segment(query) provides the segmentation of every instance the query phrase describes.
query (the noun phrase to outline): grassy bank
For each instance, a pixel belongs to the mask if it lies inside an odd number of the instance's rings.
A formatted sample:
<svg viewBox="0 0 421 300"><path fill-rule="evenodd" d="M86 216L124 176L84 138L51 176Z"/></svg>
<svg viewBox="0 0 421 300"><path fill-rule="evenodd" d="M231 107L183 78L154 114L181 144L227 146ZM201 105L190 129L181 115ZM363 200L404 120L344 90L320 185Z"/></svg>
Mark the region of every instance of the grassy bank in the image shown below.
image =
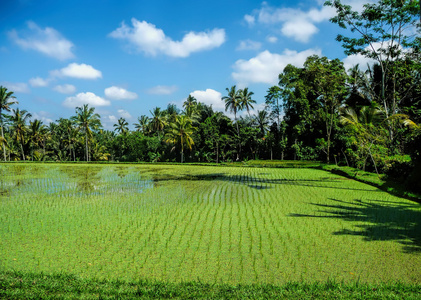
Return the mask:
<svg viewBox="0 0 421 300"><path fill-rule="evenodd" d="M198 282L171 283L147 280L128 281L110 280L84 279L68 274L48 275L37 273L13 272L0 272L0 298L9 299L407 299L420 299L421 286L416 284L393 283L375 284L360 283L356 282L347 284L330 281L319 283L287 283L279 286L267 284L251 285L210 284Z"/></svg>

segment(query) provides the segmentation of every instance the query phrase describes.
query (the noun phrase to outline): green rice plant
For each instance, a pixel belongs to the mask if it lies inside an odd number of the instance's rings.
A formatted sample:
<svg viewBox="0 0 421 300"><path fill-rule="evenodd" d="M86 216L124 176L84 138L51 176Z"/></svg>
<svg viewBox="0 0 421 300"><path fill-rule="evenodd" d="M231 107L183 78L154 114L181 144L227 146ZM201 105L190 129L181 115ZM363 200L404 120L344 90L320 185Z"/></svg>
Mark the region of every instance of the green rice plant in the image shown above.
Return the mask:
<svg viewBox="0 0 421 300"><path fill-rule="evenodd" d="M126 165L0 164L0 175L0 195L0 269L45 273L67 272L86 278L137 280L141 278L174 282L198 280L210 283L221 282L233 284L282 284L293 281L317 282L332 279L336 281L378 283L398 280L407 283L421 283L421 209L420 204L390 195L372 186L318 169L294 168L258 168L222 166L140 165Z"/></svg>

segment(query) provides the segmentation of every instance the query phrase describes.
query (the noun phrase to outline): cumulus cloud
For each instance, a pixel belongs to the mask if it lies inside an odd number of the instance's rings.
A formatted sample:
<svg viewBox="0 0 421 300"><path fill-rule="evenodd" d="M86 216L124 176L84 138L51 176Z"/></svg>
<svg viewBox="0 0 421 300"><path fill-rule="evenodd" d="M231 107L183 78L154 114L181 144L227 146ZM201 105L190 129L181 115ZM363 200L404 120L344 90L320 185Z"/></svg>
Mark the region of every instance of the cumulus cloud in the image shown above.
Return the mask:
<svg viewBox="0 0 421 300"><path fill-rule="evenodd" d="M28 30L20 34L15 30L10 31L8 34L11 39L18 45L24 49L30 49L35 50L44 54L51 57L61 60L69 59L74 57L72 50L74 46L73 43L63 37L58 31L51 27L47 27L43 29L30 20L27 24Z"/></svg>
<svg viewBox="0 0 421 300"><path fill-rule="evenodd" d="M122 109L120 109L117 111L119 116L126 119L130 119L132 118L131 114L127 111Z"/></svg>
<svg viewBox="0 0 421 300"><path fill-rule="evenodd" d="M102 78L102 74L101 71L97 70L90 65L84 64L71 63L66 67L63 68L59 70L55 70L51 71L51 75L54 77L71 77L81 79L93 79Z"/></svg>
<svg viewBox="0 0 421 300"><path fill-rule="evenodd" d="M65 94L74 94L72 93L76 92L76 87L70 84L66 84L62 85L57 85L52 89L60 93Z"/></svg>
<svg viewBox="0 0 421 300"><path fill-rule="evenodd" d="M4 82L0 82L0 86L3 86L7 88L9 92L20 93L30 93L30 90L27 84L26 83L22 83Z"/></svg>
<svg viewBox="0 0 421 300"><path fill-rule="evenodd" d="M222 29L215 29L205 32L189 32L183 37L181 41L174 41L169 37L166 36L163 30L158 28L153 24L132 18L132 26L128 26L123 22L121 26L109 34L113 38L125 40L132 46L139 51L152 56L162 54L174 57L187 57L193 53L212 49L221 46L225 41L225 31Z"/></svg>
<svg viewBox="0 0 421 300"><path fill-rule="evenodd" d="M268 36L266 40L271 43L276 43L278 40L278 38L274 36Z"/></svg>
<svg viewBox="0 0 421 300"><path fill-rule="evenodd" d="M310 49L300 52L287 49L281 54L272 53L266 50L260 53L255 57L248 60L239 60L235 62L234 68L235 70L232 74L232 76L239 86L246 86L251 83L259 83L276 84L278 81L278 76L288 64L291 64L298 67L302 67L307 57L313 55L321 55L321 50L317 49Z"/></svg>
<svg viewBox="0 0 421 300"><path fill-rule="evenodd" d="M334 8L322 5L324 1L318 1L316 5L319 5L316 7L311 7L307 9L291 8L279 8L270 6L267 2L263 2L261 8L255 10L250 14L244 16L245 21L250 25L254 25L256 23L271 26L280 27L277 30L283 35L299 42L306 43L310 40L313 35L319 32L319 30L316 25L322 22L326 22L336 14ZM367 2L372 3L376 0L346 0L342 3L352 6L353 10L360 11Z"/></svg>
<svg viewBox="0 0 421 300"><path fill-rule="evenodd" d="M246 40L240 41L239 45L237 46L236 50L240 51L245 50L259 50L261 47L261 43L256 41L253 41L248 39Z"/></svg>
<svg viewBox="0 0 421 300"><path fill-rule="evenodd" d="M178 90L177 86L173 85L174 86L168 86L158 85L147 90L147 93L151 94L160 95L169 95L173 93Z"/></svg>
<svg viewBox="0 0 421 300"><path fill-rule="evenodd" d="M106 97L113 100L133 100L137 98L138 96L136 93L128 91L127 90L116 86L111 86L113 87L106 88L104 92Z"/></svg>
<svg viewBox="0 0 421 300"><path fill-rule="evenodd" d="M31 120L35 120L37 119L42 121L43 123L48 124L52 122L53 122L53 120L51 114L45 111L41 111L37 112L34 112L33 111Z"/></svg>
<svg viewBox="0 0 421 300"><path fill-rule="evenodd" d="M32 87L44 87L48 86L50 80L48 79L44 79L40 77L30 78L29 82Z"/></svg>
<svg viewBox="0 0 421 300"><path fill-rule="evenodd" d="M360 54L355 54L357 55L350 55L343 59L344 66L346 70L347 70L358 64L361 70L367 70L368 66L366 65L370 65L375 64L376 60L369 58L366 57ZM405 52L409 49L405 49L399 44L390 40L389 41L373 43L372 46L368 46L364 49L369 52L373 53L373 49L377 52L381 49L387 49L391 47L392 45L397 46L397 47L400 51Z"/></svg>
<svg viewBox="0 0 421 300"><path fill-rule="evenodd" d="M197 101L201 102L208 105L211 105L214 110L220 111L224 111L225 109L225 105L223 101L221 100L222 96L223 95L219 92L212 89L206 89L205 91L201 90L197 90L189 94L193 97L197 99Z"/></svg>
<svg viewBox="0 0 421 300"><path fill-rule="evenodd" d="M110 101L104 99L98 96L91 92L88 92L84 93L80 93L75 96L69 97L67 97L63 103L64 106L71 108L79 107L85 104L96 107L97 106L108 106L110 105Z"/></svg>
<svg viewBox="0 0 421 300"><path fill-rule="evenodd" d="M244 17L244 19L249 26L253 26L255 23L255 17L253 15L249 15L247 13Z"/></svg>

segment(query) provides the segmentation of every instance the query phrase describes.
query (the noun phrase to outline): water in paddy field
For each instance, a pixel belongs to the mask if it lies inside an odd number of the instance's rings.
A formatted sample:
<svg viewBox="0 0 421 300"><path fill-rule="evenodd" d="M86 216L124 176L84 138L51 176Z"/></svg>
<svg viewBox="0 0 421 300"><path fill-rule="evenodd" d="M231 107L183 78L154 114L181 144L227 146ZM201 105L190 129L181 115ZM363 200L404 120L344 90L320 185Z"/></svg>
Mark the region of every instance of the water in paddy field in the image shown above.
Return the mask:
<svg viewBox="0 0 421 300"><path fill-rule="evenodd" d="M136 194L153 187L153 180L142 176L141 172L136 167L100 166L60 165L49 166L45 165L40 166L34 165L5 165L0 167L0 197L5 196L10 197L25 194L43 193L50 194L79 196L86 195L97 195L127 193Z"/></svg>

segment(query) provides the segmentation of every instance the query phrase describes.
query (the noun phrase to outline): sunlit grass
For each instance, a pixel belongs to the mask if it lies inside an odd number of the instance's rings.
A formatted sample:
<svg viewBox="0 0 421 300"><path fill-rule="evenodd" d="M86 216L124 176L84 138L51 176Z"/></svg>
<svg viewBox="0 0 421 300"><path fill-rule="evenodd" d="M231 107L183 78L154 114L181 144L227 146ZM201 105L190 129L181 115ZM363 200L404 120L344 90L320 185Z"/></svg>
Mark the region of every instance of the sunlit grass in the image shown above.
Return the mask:
<svg viewBox="0 0 421 300"><path fill-rule="evenodd" d="M88 278L135 280L145 278L174 282L198 280L210 283L267 283L280 284L293 281L315 282L327 280L373 282L401 281L411 283L421 283L421 209L420 204L392 196L371 186L317 169L286 169L158 165L53 165L8 164L0 166L0 269L52 273L65 272Z"/></svg>

